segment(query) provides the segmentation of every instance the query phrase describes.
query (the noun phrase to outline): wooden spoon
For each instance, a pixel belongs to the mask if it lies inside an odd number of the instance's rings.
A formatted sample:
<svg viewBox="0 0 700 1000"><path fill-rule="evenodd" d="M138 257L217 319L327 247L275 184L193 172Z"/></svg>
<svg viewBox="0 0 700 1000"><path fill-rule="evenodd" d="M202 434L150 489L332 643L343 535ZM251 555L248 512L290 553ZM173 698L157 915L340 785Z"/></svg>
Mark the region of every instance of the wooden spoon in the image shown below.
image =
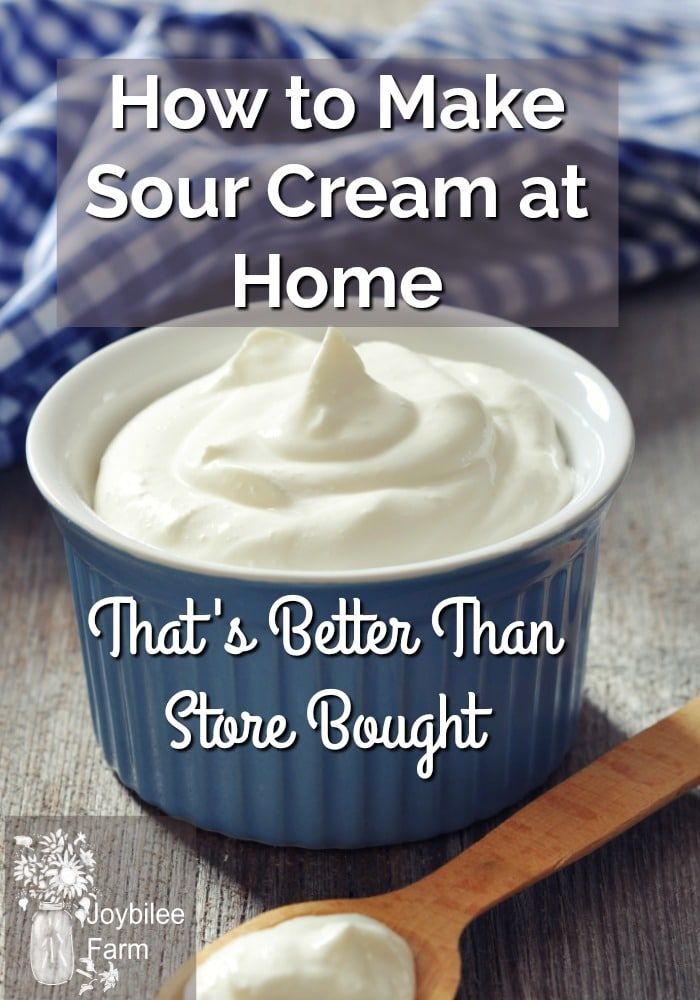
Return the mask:
<svg viewBox="0 0 700 1000"><path fill-rule="evenodd" d="M589 853L700 782L700 696L655 725L612 749L587 767L535 799L458 856L428 876L402 889L369 898L316 901L284 906L264 913L239 926L202 950L196 960L199 964L234 938L300 916L348 912L362 913L384 922L407 940L414 954L417 978L417 1000L453 1000L460 978L459 938L466 924L496 904ZM181 1000L196 963L193 958L161 989L157 1000Z"/></svg>

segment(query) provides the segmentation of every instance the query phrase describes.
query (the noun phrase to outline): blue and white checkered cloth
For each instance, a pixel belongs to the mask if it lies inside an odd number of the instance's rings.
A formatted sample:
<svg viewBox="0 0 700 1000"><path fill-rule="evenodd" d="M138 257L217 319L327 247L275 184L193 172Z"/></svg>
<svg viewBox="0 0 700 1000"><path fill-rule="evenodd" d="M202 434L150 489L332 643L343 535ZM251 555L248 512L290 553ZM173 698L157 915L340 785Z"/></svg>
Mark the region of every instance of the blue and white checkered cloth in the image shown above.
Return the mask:
<svg viewBox="0 0 700 1000"><path fill-rule="evenodd" d="M0 0L0 467L21 457L28 420L41 396L61 374L92 351L129 331L123 328L56 328L55 196L56 192L56 59L66 57L280 58L426 56L481 58L614 56L620 65L620 280L629 285L700 260L700 3L696 0L541 0L438 0L400 30L384 35L345 31L334 35L255 13L183 8L127 1L117 6L93 0Z"/></svg>

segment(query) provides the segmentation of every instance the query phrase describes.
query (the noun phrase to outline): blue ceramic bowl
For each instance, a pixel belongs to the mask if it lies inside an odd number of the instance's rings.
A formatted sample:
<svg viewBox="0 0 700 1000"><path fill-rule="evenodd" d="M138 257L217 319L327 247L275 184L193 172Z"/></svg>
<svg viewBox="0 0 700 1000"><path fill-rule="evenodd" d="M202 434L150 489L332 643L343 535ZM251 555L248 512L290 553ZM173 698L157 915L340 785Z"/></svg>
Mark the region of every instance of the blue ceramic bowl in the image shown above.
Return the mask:
<svg viewBox="0 0 700 1000"><path fill-rule="evenodd" d="M33 478L53 509L66 546L95 731L108 762L125 784L167 813L235 837L311 847L355 847L417 840L463 827L510 805L546 779L573 741L580 708L601 521L630 461L633 434L625 404L605 377L582 358L556 342L523 328L473 326L478 318L455 313L455 327L437 330L361 330L354 339L393 339L433 353L497 364L533 382L553 409L578 480L576 496L561 512L529 531L483 550L421 564L345 573L280 573L189 562L118 534L96 516L90 506L100 457L116 430L149 401L218 364L233 352L247 330L217 327L153 329L127 338L80 363L49 392L36 412L28 437L28 458ZM434 775L426 781L416 773L421 750L358 749L328 750L307 723L307 702L323 689L340 689L350 697L355 715L416 717L439 712L439 694L447 695L451 712L466 706L470 690L494 714L480 725L490 736L482 749L460 750L451 745L436 755ZM412 622L423 646L415 656L288 656L268 630L268 611L274 600L297 593L312 601L318 621L337 612L340 597L361 599L364 610ZM88 627L88 611L97 600L118 596L135 596L141 616L159 627L180 615L189 596L207 613L221 597L225 614L206 626L207 649L198 656L109 655L110 636L95 637ZM181 735L165 718L165 703L180 690L207 691L210 706L237 717L244 709L266 719L282 713L299 735L290 749L202 749L196 736L186 751L170 748ZM561 654L452 656L453 627L440 639L431 626L432 609L442 600L457 596L477 596L482 614L502 628L513 620L550 621L567 643ZM228 620L235 614L259 641L257 649L237 659L224 652ZM298 331L318 338L322 330Z"/></svg>

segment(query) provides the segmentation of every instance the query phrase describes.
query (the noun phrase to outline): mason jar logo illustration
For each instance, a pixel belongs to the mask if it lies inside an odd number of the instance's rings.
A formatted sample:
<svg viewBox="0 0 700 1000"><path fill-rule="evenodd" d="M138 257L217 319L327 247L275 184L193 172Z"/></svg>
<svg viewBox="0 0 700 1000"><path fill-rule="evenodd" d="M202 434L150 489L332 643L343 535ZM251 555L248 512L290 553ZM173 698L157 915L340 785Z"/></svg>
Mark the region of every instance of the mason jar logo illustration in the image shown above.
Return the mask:
<svg viewBox="0 0 700 1000"><path fill-rule="evenodd" d="M29 960L33 976L38 983L48 986L59 986L67 983L77 974L79 983L78 996L100 987L105 991L116 987L119 977L112 963L105 972L99 973L90 959L85 958L76 966L73 936L75 924L83 926L91 911L98 904L94 885L95 856L82 831L71 837L60 828L41 836L36 841L30 836L14 836L13 878L17 886L17 903L23 911L33 908L29 949Z"/></svg>
<svg viewBox="0 0 700 1000"><path fill-rule="evenodd" d="M32 919L30 954L32 973L38 982L45 985L59 985L67 982L72 978L74 970L74 958L72 932L72 920L62 904L41 902Z"/></svg>

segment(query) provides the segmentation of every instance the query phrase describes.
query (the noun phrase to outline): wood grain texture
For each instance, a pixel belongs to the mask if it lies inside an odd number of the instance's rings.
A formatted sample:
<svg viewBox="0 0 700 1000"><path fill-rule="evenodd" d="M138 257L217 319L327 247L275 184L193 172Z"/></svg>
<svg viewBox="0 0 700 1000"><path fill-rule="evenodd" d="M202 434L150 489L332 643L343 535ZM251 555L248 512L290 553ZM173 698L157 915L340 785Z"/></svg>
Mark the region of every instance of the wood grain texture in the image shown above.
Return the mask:
<svg viewBox="0 0 700 1000"><path fill-rule="evenodd" d="M670 715L619 744L576 773L534 799L445 866L403 891L404 898L419 899L428 908L445 910L459 928L494 905L594 851L700 783L700 696Z"/></svg>
<svg viewBox="0 0 700 1000"><path fill-rule="evenodd" d="M466 925L504 900L602 846L700 782L700 696L647 729L622 742L573 775L538 796L458 856L425 877L405 887L362 899L312 900L268 910L222 935L179 970L158 994L158 1000L183 1000L196 968L233 941L295 918L358 913L382 922L409 942L415 963L417 1000L452 1000L460 979L459 938Z"/></svg>
<svg viewBox="0 0 700 1000"><path fill-rule="evenodd" d="M586 698L578 740L554 779L558 781L616 743L668 713L696 694L700 679L700 556L700 273L694 272L634 293L624 301L620 330L566 332L561 338L601 367L621 390L632 410L638 441L633 468L612 510L604 534L588 664ZM604 848L477 919L462 936L463 983L460 1000L691 1000L700 996L700 800L689 794ZM97 750L91 726L61 544L50 517L22 468L0 474L0 794L4 814L138 815L144 807L113 777ZM264 909L305 898L364 896L402 886L433 870L486 832L504 815L459 834L419 844L355 852L314 852L263 847L200 833L198 904L200 944Z"/></svg>

